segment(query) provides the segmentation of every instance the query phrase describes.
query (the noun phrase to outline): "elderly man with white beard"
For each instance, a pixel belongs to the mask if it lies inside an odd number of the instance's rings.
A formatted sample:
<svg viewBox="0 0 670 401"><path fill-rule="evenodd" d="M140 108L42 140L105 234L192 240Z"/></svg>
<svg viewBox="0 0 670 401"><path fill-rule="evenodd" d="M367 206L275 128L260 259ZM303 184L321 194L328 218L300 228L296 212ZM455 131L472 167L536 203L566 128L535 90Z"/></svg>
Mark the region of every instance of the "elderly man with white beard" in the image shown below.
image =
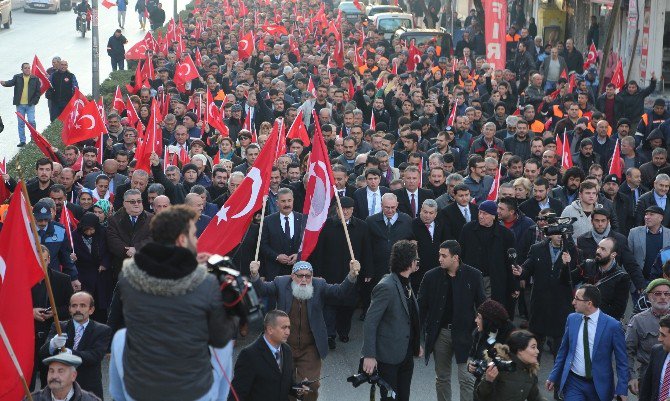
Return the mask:
<svg viewBox="0 0 670 401"><path fill-rule="evenodd" d="M658 343L659 322L661 317L670 313L670 281L664 278L660 278L654 280L649 283L645 290L648 301L651 306L647 309L631 317L627 327L625 336L630 378L629 383L629 387L632 392L637 395L639 387L639 383L649 363L651 350L654 345Z"/></svg>
<svg viewBox="0 0 670 401"><path fill-rule="evenodd" d="M292 329L287 343L291 347L297 377L313 380L318 379L321 373L321 360L326 358L328 352L327 331L323 314L324 304L336 304L355 297L355 286L360 267L359 261L351 260L349 265L350 269L348 275L341 284L329 284L322 278L313 278L313 267L309 262L299 261L293 266L291 275L277 276L269 283L259 279L260 262L251 262L250 267L251 278L254 287L260 296L266 296L275 299L277 309L285 311L289 316ZM311 401L318 398L319 381L310 386L311 391L304 396L303 400Z"/></svg>

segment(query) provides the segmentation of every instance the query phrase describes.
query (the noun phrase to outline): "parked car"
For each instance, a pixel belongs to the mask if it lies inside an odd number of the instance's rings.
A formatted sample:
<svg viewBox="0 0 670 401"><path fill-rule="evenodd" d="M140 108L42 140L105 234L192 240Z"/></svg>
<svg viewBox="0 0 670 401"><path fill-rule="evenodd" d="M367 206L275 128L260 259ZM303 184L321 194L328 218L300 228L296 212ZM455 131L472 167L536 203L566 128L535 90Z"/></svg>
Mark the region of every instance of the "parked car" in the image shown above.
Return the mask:
<svg viewBox="0 0 670 401"><path fill-rule="evenodd" d="M375 5L368 5L366 8L366 16L371 17L377 14L382 13L401 13L405 11L399 6L387 5L383 5L377 4Z"/></svg>
<svg viewBox="0 0 670 401"><path fill-rule="evenodd" d="M412 14L392 12L380 13L372 16L370 20L379 33L383 34L384 38L390 40L396 31L401 28L411 29L414 28Z"/></svg>
<svg viewBox="0 0 670 401"><path fill-rule="evenodd" d="M27 0L24 6L24 12L50 12L55 14L60 11L60 0Z"/></svg>
<svg viewBox="0 0 670 401"><path fill-rule="evenodd" d="M337 9L341 10L344 15L346 20L354 23L360 20L364 13L356 7L352 1L341 1Z"/></svg>
<svg viewBox="0 0 670 401"><path fill-rule="evenodd" d="M435 42L438 46L442 46L443 41L446 37L446 31L444 28L434 29L417 29L415 28L411 29L400 27L393 35L393 37L406 42L408 45L413 39L415 41L415 45L431 42Z"/></svg>
<svg viewBox="0 0 670 401"><path fill-rule="evenodd" d="M12 22L12 0L0 0L0 25L6 29L9 29Z"/></svg>

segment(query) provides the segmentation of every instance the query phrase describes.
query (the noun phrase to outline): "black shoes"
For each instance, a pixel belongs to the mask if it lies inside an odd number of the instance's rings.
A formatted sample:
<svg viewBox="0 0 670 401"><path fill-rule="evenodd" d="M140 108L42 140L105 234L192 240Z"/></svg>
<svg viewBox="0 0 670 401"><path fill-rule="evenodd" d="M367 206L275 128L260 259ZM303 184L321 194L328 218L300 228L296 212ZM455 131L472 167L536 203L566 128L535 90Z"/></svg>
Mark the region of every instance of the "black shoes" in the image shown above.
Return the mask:
<svg viewBox="0 0 670 401"><path fill-rule="evenodd" d="M365 321L366 313L365 312L361 313L361 314L359 318L360 321Z"/></svg>
<svg viewBox="0 0 670 401"><path fill-rule="evenodd" d="M336 348L336 346L335 337L328 337L328 346L330 350L335 350Z"/></svg>
<svg viewBox="0 0 670 401"><path fill-rule="evenodd" d="M343 343L348 343L350 340L349 336L340 336L340 341Z"/></svg>
<svg viewBox="0 0 670 401"><path fill-rule="evenodd" d="M17 148L18 147L20 148L25 146L27 144L24 142L19 142L21 143L17 144Z"/></svg>

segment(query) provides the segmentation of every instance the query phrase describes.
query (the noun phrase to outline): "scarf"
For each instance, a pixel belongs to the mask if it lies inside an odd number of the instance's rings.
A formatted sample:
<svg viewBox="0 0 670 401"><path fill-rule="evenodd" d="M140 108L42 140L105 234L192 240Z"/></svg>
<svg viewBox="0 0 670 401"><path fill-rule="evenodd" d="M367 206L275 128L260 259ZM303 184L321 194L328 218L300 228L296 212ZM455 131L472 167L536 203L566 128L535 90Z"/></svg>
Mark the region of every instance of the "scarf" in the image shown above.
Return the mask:
<svg viewBox="0 0 670 401"><path fill-rule="evenodd" d="M593 239L596 241L596 244L600 242L602 240L608 237L610 232L611 227L609 224L602 234L598 234L595 230L592 229L591 231Z"/></svg>

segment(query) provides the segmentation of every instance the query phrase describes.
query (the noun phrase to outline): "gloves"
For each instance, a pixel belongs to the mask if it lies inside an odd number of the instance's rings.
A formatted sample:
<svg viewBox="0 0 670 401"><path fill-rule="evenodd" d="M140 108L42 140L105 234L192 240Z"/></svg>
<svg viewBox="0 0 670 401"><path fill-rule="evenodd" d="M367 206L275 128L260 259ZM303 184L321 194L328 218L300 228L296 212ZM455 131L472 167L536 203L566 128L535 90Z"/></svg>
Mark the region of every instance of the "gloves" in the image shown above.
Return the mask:
<svg viewBox="0 0 670 401"><path fill-rule="evenodd" d="M50 341L50 346L52 349L57 350L65 346L65 344L67 340L67 334L63 333L65 334L54 336Z"/></svg>

